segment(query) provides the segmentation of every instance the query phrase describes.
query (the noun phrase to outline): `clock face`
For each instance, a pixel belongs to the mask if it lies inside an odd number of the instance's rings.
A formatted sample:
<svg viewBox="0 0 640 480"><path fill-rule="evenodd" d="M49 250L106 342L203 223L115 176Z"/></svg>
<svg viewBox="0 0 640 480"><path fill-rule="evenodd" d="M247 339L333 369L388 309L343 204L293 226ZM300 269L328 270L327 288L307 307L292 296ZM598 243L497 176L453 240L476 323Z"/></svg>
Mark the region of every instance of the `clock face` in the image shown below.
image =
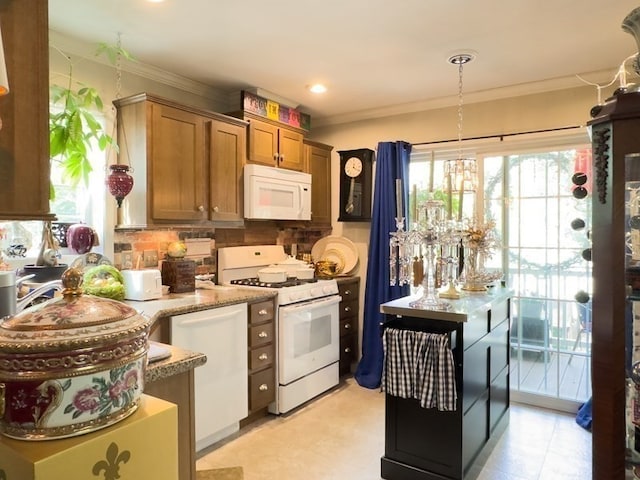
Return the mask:
<svg viewBox="0 0 640 480"><path fill-rule="evenodd" d="M359 176L362 171L363 166L362 162L359 158L355 157L350 157L346 162L344 168L346 175L353 178Z"/></svg>

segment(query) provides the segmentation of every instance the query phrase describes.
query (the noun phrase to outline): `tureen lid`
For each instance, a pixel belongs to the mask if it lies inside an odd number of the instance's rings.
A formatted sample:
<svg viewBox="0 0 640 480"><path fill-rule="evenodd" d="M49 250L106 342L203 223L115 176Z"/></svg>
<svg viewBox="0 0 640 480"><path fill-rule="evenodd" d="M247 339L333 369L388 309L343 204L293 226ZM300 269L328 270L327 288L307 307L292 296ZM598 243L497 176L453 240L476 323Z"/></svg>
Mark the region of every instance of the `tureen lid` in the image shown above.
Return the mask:
<svg viewBox="0 0 640 480"><path fill-rule="evenodd" d="M66 329L105 324L119 321L137 315L137 311L124 303L104 298L89 295L83 296L81 287L82 279L82 271L71 267L62 274L63 293L61 298L56 298L29 308L3 322L2 328L16 331Z"/></svg>

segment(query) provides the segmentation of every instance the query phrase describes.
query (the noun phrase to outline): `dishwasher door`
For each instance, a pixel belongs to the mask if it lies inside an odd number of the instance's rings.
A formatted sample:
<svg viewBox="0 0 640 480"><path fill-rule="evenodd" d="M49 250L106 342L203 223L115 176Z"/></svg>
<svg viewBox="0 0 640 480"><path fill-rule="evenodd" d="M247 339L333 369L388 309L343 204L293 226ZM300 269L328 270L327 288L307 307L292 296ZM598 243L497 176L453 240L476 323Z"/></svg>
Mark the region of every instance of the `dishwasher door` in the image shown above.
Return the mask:
<svg viewBox="0 0 640 480"><path fill-rule="evenodd" d="M247 303L239 304L173 316L171 320L171 344L189 350L206 354L207 360L205 364L195 369L195 428L196 452L239 430L239 421L248 415L248 370L247 347Z"/></svg>

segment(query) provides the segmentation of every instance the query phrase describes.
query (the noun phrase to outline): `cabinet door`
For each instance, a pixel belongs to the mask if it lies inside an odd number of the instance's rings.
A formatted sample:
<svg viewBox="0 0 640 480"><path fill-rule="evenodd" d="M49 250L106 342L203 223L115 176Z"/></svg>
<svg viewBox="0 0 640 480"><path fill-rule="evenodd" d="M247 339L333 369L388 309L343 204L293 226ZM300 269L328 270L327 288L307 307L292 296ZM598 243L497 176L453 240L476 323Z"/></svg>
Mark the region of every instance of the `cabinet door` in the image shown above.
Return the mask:
<svg viewBox="0 0 640 480"><path fill-rule="evenodd" d="M242 171L246 157L246 131L244 127L212 119L209 123L210 139L209 145L210 151L209 161L210 167L210 220L227 221L242 220L243 212L243 198Z"/></svg>
<svg viewBox="0 0 640 480"><path fill-rule="evenodd" d="M146 183L150 194L150 217L155 220L179 221L184 220L202 220L207 218L206 206L204 164L204 119L199 115L168 106L151 103L151 128L149 141L150 149L148 156L150 173Z"/></svg>
<svg viewBox="0 0 640 480"><path fill-rule="evenodd" d="M2 21L5 59L11 90L10 94L4 97L0 105L0 117L2 121L0 133L0 219L53 219L53 214L49 212L50 163L49 156L48 89L49 79L47 2L42 0L28 2L16 1L2 3Z"/></svg>
<svg viewBox="0 0 640 480"><path fill-rule="evenodd" d="M249 128L249 137L248 158L250 162L270 166L276 166L278 149L278 127L258 120L250 119Z"/></svg>
<svg viewBox="0 0 640 480"><path fill-rule="evenodd" d="M311 219L312 223L331 225L331 153L332 147L328 146L321 146L314 144L304 144L305 156L305 171L312 175Z"/></svg>
<svg viewBox="0 0 640 480"><path fill-rule="evenodd" d="M304 154L303 135L295 131L284 128L279 128L278 159L278 167L299 171L304 171Z"/></svg>

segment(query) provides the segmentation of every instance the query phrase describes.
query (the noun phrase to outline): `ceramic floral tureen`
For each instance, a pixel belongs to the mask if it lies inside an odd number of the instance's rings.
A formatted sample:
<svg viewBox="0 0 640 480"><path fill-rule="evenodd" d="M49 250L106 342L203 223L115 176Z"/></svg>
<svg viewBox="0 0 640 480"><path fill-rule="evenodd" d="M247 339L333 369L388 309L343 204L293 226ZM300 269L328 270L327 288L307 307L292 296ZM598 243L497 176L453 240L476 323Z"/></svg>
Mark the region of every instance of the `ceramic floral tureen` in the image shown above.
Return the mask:
<svg viewBox="0 0 640 480"><path fill-rule="evenodd" d="M42 440L68 437L94 431L122 420L136 410L143 388L150 321L125 304L114 300L81 294L82 271L70 268L63 275L63 297L53 299L30 308L0 323L0 432L6 436L27 440Z"/></svg>

